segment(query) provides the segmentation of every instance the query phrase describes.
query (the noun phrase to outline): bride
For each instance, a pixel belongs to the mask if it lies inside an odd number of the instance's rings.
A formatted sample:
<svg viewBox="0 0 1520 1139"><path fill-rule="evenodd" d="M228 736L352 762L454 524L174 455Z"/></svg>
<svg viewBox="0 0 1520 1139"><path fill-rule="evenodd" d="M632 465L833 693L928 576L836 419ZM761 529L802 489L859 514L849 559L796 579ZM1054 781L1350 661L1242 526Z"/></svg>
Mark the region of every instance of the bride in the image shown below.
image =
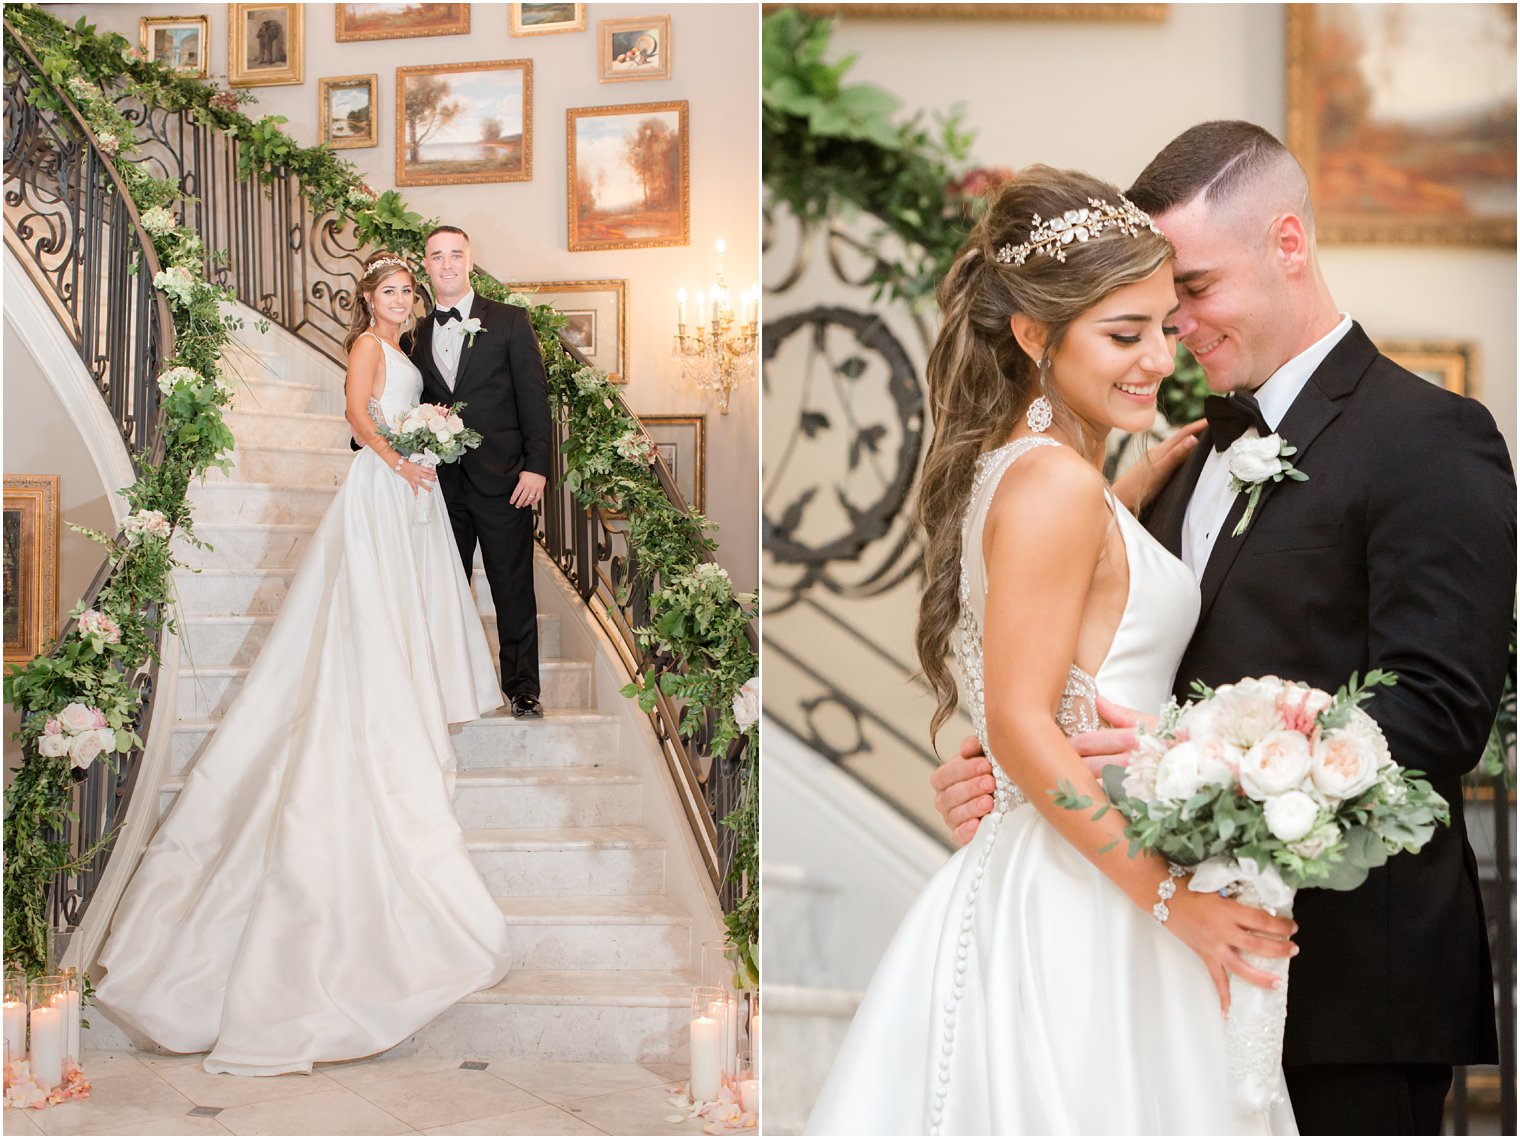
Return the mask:
<svg viewBox="0 0 1520 1139"><path fill-rule="evenodd" d="M418 402L422 377L398 346L399 331L412 314L415 281L403 259L380 252L367 260L353 322L347 338L346 418L363 447L324 517L245 685L201 755L124 895L99 962L107 971L95 999L114 1020L173 1052L207 1052L206 1071L249 1075L309 1072L314 1062L352 1059L394 1046L463 996L503 978L509 966L507 921L474 867L451 805L455 759L447 729L499 706L502 696L444 509L415 522L412 497L435 492L432 471L404 460L376 431Z"/></svg>
<svg viewBox="0 0 1520 1139"><path fill-rule="evenodd" d="M935 428L920 491L927 582L917 629L918 656L939 701L931 736L957 706L957 689L945 658L953 648L977 734L996 768L996 806L971 841L936 874L907 916L878 968L809 1121L811 1134L1296 1134L1287 1100L1269 1114L1243 1118L1229 1103L1221 1006L1226 971L1263 985L1273 978L1246 965L1239 954L1292 955L1292 922L1178 886L1164 861L1128 855L1119 814L1059 809L1050 794L1065 780L1098 802L1103 792L1066 737L1097 726L1096 692L1135 709L1164 705L1201 603L1193 575L1146 532L1103 483L1100 467L1109 430L1140 431L1152 425L1158 384L1173 368L1175 298L1169 243L1117 189L1088 175L1028 167L991 203L939 288L944 324L927 364Z"/></svg>

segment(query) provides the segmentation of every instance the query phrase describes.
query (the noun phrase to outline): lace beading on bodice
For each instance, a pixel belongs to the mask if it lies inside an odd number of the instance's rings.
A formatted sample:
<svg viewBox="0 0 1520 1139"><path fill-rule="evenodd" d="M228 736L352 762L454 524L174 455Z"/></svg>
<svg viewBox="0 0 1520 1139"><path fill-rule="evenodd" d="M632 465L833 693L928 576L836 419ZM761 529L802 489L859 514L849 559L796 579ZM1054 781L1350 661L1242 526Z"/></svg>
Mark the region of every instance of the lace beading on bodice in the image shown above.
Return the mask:
<svg viewBox="0 0 1520 1139"><path fill-rule="evenodd" d="M1041 445L1061 445L1054 439L1036 436L1015 440L979 457L963 527L963 545L960 578L960 612L954 641L956 661L963 679L968 707L978 740L993 765L996 786L994 810L1008 811L1029 801L993 757L987 734L982 633L973 603L970 566L982 557L980 516L986 512L986 490L1023 454ZM1099 728L1097 711L1095 679L1072 663L1056 714L1057 722L1067 737Z"/></svg>

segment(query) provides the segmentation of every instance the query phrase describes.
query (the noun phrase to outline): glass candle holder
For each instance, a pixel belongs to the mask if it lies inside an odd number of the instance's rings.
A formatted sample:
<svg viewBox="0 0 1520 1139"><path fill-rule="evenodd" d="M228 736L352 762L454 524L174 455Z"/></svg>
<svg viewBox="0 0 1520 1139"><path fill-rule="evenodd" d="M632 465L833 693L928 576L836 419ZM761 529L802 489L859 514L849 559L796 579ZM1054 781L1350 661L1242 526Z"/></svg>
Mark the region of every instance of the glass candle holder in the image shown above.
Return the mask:
<svg viewBox="0 0 1520 1139"><path fill-rule="evenodd" d="M54 1002L65 991L66 983L64 977L53 975L34 979L30 985L29 1042L29 1054L33 1078L40 1088L50 1090L62 1083L62 1066L66 1044L66 1031L63 1012Z"/></svg>
<svg viewBox="0 0 1520 1139"><path fill-rule="evenodd" d="M726 1008L725 992L720 987L698 986L692 989L690 1031L690 1072L689 1097L696 1102L716 1100L722 1083L723 1069L723 1045L726 1026L721 1019Z"/></svg>
<svg viewBox="0 0 1520 1139"><path fill-rule="evenodd" d="M754 1069L754 1056L748 1049L738 1054L736 1079L737 1092L741 1108L747 1112L759 1113L760 1091L758 1075Z"/></svg>
<svg viewBox="0 0 1520 1139"><path fill-rule="evenodd" d="M25 1058L27 1054L26 1038L27 1034L28 984L26 976L19 972L7 972L4 977L4 1010L3 1029L8 1064L13 1064Z"/></svg>
<svg viewBox="0 0 1520 1139"><path fill-rule="evenodd" d="M701 943L701 965L700 982L702 986L732 990L736 988L735 981L736 970L733 959L734 945L726 940L708 940Z"/></svg>
<svg viewBox="0 0 1520 1139"><path fill-rule="evenodd" d="M81 1028L83 991L77 970L71 968L62 973L63 988L53 997L53 1004L62 1014L64 1029L64 1055L77 1066L81 1064Z"/></svg>

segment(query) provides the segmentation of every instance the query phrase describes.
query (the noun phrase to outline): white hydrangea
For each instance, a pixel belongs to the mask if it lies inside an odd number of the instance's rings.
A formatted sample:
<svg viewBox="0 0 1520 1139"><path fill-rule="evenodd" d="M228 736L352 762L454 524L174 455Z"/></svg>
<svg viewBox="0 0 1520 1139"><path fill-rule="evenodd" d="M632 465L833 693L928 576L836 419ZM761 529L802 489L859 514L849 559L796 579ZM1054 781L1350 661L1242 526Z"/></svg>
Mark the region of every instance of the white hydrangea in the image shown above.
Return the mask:
<svg viewBox="0 0 1520 1139"><path fill-rule="evenodd" d="M580 392L584 394L590 394L604 388L607 384L606 373L599 369L589 366L583 366L572 375L572 380Z"/></svg>
<svg viewBox="0 0 1520 1139"><path fill-rule="evenodd" d="M184 366L176 366L161 373L157 381L161 392L165 395L170 395L178 384L198 386L204 382L204 377L194 369Z"/></svg>
<svg viewBox="0 0 1520 1139"><path fill-rule="evenodd" d="M144 509L128 515L123 522L123 532L133 539L146 535L155 537L166 538L171 534L171 527L165 515L158 510Z"/></svg>
<svg viewBox="0 0 1520 1139"><path fill-rule="evenodd" d="M531 308L533 303L530 297L519 292L509 292L506 298L505 303L524 308Z"/></svg>
<svg viewBox="0 0 1520 1139"><path fill-rule="evenodd" d="M186 270L180 267L172 267L160 271L155 277L153 283L155 287L183 305L188 306L192 301L197 283L196 279Z"/></svg>
<svg viewBox="0 0 1520 1139"><path fill-rule="evenodd" d="M614 445L617 452L623 459L642 464L652 464L656 455L653 443L648 437L634 428L629 428L616 440Z"/></svg>
<svg viewBox="0 0 1520 1139"><path fill-rule="evenodd" d="M87 100L99 94L98 89L82 76L76 75L69 78L67 85L70 93L76 100Z"/></svg>
<svg viewBox="0 0 1520 1139"><path fill-rule="evenodd" d="M704 589L714 585L719 585L724 589L731 590L732 582L726 570L720 565L715 562L702 562L694 569L692 576L696 583Z"/></svg>
<svg viewBox="0 0 1520 1139"><path fill-rule="evenodd" d="M160 206L149 209L141 215L141 220L144 227L150 234L160 235L171 231L177 223L173 214L168 208Z"/></svg>
<svg viewBox="0 0 1520 1139"><path fill-rule="evenodd" d="M96 142L99 149L109 156L114 156L120 148L120 139L116 133L108 130L102 130L96 136Z"/></svg>

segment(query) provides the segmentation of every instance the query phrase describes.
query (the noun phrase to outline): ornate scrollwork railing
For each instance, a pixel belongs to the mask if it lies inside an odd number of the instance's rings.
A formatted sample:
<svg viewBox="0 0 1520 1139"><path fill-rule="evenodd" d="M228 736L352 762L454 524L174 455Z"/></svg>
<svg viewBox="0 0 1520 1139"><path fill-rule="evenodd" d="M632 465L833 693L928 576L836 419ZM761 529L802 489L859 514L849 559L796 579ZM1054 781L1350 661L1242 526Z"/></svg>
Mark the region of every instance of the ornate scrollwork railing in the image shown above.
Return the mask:
<svg viewBox="0 0 1520 1139"><path fill-rule="evenodd" d="M357 295L366 249L334 212L316 210L311 193L294 174L280 173L267 186L252 178L239 178L239 141L183 112L147 106L126 94L117 103L138 133L138 160L157 176L178 180L186 196L182 222L196 231L208 252L206 277L233 290L242 302L343 367L342 343ZM631 676L659 664L639 643L634 630L648 624L649 586L634 588L626 601L619 601L620 586L637 575L623 532L599 513L578 505L556 476L538 515L537 539L610 636ZM735 903L735 884L727 881L734 854L734 836L718 822L739 805L747 762L742 743L715 761L707 754L712 722L691 733L680 732L684 707L662 694L649 716L693 834L726 911ZM670 501L686 509L662 461L655 468ZM553 471L561 477L565 469L558 438L553 453Z"/></svg>
<svg viewBox="0 0 1520 1139"><path fill-rule="evenodd" d="M151 284L160 266L134 205L111 162L74 106L61 92L64 114L52 114L36 104L42 67L32 52L7 23L4 30L5 134L3 188L6 245L27 272L69 338L111 414L135 467L162 457L156 378L162 361L174 355L174 326L167 306ZM48 909L58 951L79 925L109 860L117 824L128 811L143 753L135 748L110 765L95 763L73 789L73 818L43 838L63 844L75 869L57 874L49 890ZM152 659L127 682L139 693L138 736L146 740L153 712L158 663ZM111 580L111 565L104 559L83 599L89 608ZM62 629L59 644L75 630L72 618Z"/></svg>

